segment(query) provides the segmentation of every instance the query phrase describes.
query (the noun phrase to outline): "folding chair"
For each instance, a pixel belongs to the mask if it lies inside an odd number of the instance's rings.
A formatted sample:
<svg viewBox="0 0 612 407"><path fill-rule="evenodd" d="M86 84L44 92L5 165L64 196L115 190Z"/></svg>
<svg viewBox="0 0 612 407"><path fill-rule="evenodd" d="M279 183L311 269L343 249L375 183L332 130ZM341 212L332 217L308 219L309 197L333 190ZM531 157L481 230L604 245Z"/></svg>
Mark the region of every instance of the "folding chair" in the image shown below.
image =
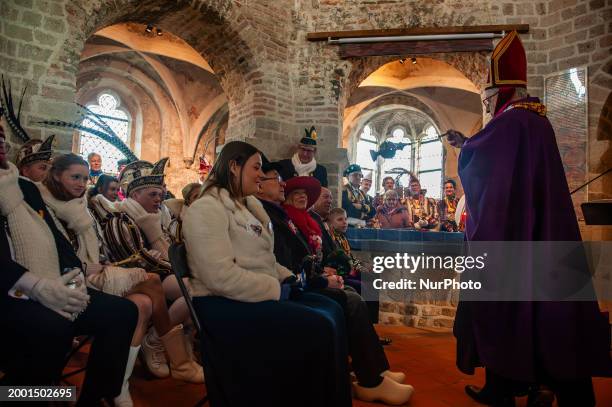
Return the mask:
<svg viewBox="0 0 612 407"><path fill-rule="evenodd" d="M71 350L68 354L65 360L64 366L67 366L71 358L75 355L88 343L93 339L93 336L81 336L74 339L77 343ZM85 371L87 367L82 367L71 372L64 374L59 378L60 384L64 383L68 384L67 379Z"/></svg>
<svg viewBox="0 0 612 407"><path fill-rule="evenodd" d="M198 318L189 293L182 279L182 278L190 275L187 261L185 244L182 242L176 242L171 245L168 252L173 272L177 280L183 296L185 300L190 313L191 318L196 329L197 337L201 339L203 334L202 326ZM202 406L208 402L208 394L206 394L194 407ZM200 351L204 352L203 349Z"/></svg>

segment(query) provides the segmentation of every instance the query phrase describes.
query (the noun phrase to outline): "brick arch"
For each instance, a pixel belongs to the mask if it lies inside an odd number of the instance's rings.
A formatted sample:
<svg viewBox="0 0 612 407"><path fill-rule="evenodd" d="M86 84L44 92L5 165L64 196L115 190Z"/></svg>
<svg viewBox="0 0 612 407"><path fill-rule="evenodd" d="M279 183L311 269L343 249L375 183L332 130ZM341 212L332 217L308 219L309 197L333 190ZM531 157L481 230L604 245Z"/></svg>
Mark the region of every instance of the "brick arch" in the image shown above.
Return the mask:
<svg viewBox="0 0 612 407"><path fill-rule="evenodd" d="M195 1L177 0L173 1L161 0L104 0L98 3L90 10L84 10L77 0L70 0L66 7L69 14L88 17L81 20L82 24L75 24L70 27L71 44L57 59L78 62L75 53L80 53L89 37L102 28L124 22L150 23L183 39L206 59L217 75L230 100L243 98L245 77L258 70L259 62L252 51L256 44L255 30L230 0L203 0Z"/></svg>
<svg viewBox="0 0 612 407"><path fill-rule="evenodd" d="M42 137L52 132L58 134L56 149L67 151L71 149L72 139L70 132L42 128L36 123L40 118L34 112L45 112L51 118L60 118L66 120L76 120L75 93L80 57L88 38L98 30L111 25L124 22L151 23L182 38L207 60L215 72L228 99L230 110L230 128L248 129L253 119L252 105L253 97L252 84L263 76L260 60L266 58L265 52L260 49L255 50L258 36L250 21L243 17L238 6L231 0L102 0L94 2L83 2L76 0L63 0L63 4L56 4L54 21L54 33L61 33L61 42L45 48L44 62L38 64L28 72L14 76L23 78L23 83L29 83L30 90L28 104L24 110L25 127L35 136Z"/></svg>
<svg viewBox="0 0 612 407"><path fill-rule="evenodd" d="M488 57L486 53L482 52L471 52L457 53L440 53L419 55L418 58L428 58L444 62L449 65L449 68L454 68L474 84L477 89L482 90L487 80L488 64ZM351 70L343 86L343 92L339 102L341 111L345 107L352 94L367 77L386 64L399 60L397 56L384 57L379 56L356 59L352 63Z"/></svg>
<svg viewBox="0 0 612 407"><path fill-rule="evenodd" d="M402 92L395 92L381 96L375 99L360 111L356 115L344 128L342 134L342 145L345 149L350 145L354 136L360 133L360 127L364 125L362 118L370 115L371 112L375 111L379 112L387 106L409 106L423 113L431 118L437 126L440 126L440 122L435 112L418 98L412 95Z"/></svg>

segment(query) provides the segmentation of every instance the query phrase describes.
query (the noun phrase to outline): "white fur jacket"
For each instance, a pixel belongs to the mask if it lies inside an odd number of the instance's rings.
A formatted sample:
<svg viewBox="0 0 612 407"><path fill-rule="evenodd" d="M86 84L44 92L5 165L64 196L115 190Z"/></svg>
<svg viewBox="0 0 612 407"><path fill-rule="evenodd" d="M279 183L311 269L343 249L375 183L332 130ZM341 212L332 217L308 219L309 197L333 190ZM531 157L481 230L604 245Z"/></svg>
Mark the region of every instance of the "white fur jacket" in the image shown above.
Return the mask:
<svg viewBox="0 0 612 407"><path fill-rule="evenodd" d="M192 296L215 295L246 302L258 302L268 300L278 300L280 296L280 282L292 274L289 270L277 263L273 251L274 238L270 220L260 202L253 196L246 197L246 207L237 204L231 199L227 190L213 187L203 196L187 208L183 222L183 234L187 250L187 259L192 275Z"/></svg>

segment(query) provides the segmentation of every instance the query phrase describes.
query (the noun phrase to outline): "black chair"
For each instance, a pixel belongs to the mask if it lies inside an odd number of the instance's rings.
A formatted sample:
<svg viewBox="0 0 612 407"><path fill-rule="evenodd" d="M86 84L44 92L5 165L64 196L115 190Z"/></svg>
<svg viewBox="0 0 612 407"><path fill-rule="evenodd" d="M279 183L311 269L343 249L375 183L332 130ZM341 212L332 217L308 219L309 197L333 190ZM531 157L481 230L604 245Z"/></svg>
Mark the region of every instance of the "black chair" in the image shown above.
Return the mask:
<svg viewBox="0 0 612 407"><path fill-rule="evenodd" d="M168 252L173 272L176 277L183 296L189 309L190 315L196 330L197 337L201 340L203 337L203 331L202 326L195 311L190 295L182 279L182 278L190 275L187 261L185 244L182 242L175 242L170 247ZM205 372L206 382L212 379L212 373L210 367L203 363ZM194 407L202 406L209 401L208 394L206 394ZM202 346L201 352L204 353L204 346Z"/></svg>
<svg viewBox="0 0 612 407"><path fill-rule="evenodd" d="M68 354L65 360L64 366L67 366L71 358L77 354L83 347L93 339L93 336L82 336L74 338L75 343L71 350ZM87 367L83 367L62 375L59 380L59 383L70 384L67 380L69 378L85 371Z"/></svg>

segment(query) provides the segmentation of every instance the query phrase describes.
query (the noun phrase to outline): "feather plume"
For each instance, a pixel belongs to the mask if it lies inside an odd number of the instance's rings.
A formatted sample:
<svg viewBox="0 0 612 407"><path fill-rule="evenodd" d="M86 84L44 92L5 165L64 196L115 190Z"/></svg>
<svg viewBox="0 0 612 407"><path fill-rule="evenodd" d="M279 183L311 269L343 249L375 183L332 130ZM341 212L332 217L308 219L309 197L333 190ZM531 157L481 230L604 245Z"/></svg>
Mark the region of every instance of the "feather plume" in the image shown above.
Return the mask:
<svg viewBox="0 0 612 407"><path fill-rule="evenodd" d="M17 115L15 114L12 93L11 84L9 80L8 84L6 83L3 74L1 78L2 92L0 99L0 116L4 115L9 126L12 132L24 143L30 140L30 137L20 123L20 117L23 101L27 87L24 88L21 94L21 98L19 102Z"/></svg>
<svg viewBox="0 0 612 407"><path fill-rule="evenodd" d="M115 135L106 133L106 132L75 123L71 123L60 120L45 120L39 122L39 124L50 127L59 128L67 128L84 132L98 137L114 146L131 161L136 161L138 159L125 143L120 138Z"/></svg>

